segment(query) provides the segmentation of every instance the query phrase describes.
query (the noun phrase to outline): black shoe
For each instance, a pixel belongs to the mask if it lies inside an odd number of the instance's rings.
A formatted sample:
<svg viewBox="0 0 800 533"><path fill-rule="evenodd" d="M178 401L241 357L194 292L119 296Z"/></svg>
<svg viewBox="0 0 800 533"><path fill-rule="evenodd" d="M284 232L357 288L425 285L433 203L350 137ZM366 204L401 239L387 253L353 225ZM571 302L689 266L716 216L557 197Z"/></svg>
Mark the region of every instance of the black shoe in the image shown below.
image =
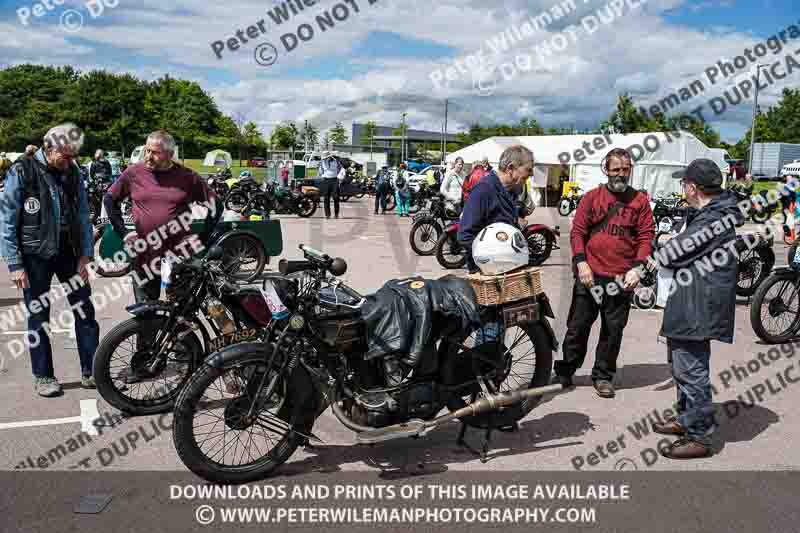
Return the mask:
<svg viewBox="0 0 800 533"><path fill-rule="evenodd" d="M597 395L603 398L614 398L615 394L614 388L611 382L606 380L595 380L594 383L594 387Z"/></svg>

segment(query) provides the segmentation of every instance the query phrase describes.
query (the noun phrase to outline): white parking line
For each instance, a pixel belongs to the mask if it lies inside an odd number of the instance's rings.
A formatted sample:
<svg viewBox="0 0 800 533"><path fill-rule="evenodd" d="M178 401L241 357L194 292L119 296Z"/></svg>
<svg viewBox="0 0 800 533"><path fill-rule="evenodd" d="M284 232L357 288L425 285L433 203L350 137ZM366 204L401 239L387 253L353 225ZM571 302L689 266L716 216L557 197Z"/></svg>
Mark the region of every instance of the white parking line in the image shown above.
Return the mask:
<svg viewBox="0 0 800 533"><path fill-rule="evenodd" d="M80 416L41 420L28 421L5 423L0 423L0 430L7 429L56 425L75 423L80 423L82 432L95 436L99 434L93 422L100 417L96 399L89 399L87 400L80 400L80 408L81 412Z"/></svg>

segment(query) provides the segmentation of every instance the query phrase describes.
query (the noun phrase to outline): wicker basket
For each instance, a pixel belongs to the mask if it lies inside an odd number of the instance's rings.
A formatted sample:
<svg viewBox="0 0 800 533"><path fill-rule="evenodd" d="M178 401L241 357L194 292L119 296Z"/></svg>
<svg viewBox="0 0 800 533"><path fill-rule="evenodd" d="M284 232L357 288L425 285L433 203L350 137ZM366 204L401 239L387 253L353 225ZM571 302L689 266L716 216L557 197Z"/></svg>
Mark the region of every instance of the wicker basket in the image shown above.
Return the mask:
<svg viewBox="0 0 800 533"><path fill-rule="evenodd" d="M476 294L476 298L479 305L492 306L534 297L542 292L541 273L540 269L536 267L528 267L509 274L493 276L488 276L478 273L467 276Z"/></svg>

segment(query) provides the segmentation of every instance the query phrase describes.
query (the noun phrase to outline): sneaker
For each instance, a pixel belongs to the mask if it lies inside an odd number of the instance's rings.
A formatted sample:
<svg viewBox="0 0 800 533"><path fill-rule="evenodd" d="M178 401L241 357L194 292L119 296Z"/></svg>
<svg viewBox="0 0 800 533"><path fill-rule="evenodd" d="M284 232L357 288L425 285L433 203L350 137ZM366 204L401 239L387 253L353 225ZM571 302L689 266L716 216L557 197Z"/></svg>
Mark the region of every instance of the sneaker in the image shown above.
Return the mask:
<svg viewBox="0 0 800 533"><path fill-rule="evenodd" d="M603 398L614 398L615 394L614 388L611 382L606 380L595 380L594 383L594 387L597 395Z"/></svg>
<svg viewBox="0 0 800 533"><path fill-rule="evenodd" d="M52 377L34 377L34 386L35 390L40 396L47 397L54 397L60 395L62 392L62 387L56 379Z"/></svg>
<svg viewBox="0 0 800 533"><path fill-rule="evenodd" d="M96 389L96 385L93 376L82 376L81 379L80 383L82 388L87 389Z"/></svg>

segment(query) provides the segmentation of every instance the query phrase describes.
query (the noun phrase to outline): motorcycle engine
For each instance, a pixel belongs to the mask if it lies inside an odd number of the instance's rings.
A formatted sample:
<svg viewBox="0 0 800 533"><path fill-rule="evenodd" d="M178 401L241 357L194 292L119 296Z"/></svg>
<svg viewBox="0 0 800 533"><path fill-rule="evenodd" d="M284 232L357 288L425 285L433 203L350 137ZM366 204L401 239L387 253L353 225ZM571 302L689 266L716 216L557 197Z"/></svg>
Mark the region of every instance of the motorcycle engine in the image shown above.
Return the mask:
<svg viewBox="0 0 800 533"><path fill-rule="evenodd" d="M429 419L434 417L443 406L437 399L435 383L428 382L417 384L396 393L374 392L363 393L356 397L351 412L351 417L355 423L372 427L383 427L401 422L412 418Z"/></svg>

